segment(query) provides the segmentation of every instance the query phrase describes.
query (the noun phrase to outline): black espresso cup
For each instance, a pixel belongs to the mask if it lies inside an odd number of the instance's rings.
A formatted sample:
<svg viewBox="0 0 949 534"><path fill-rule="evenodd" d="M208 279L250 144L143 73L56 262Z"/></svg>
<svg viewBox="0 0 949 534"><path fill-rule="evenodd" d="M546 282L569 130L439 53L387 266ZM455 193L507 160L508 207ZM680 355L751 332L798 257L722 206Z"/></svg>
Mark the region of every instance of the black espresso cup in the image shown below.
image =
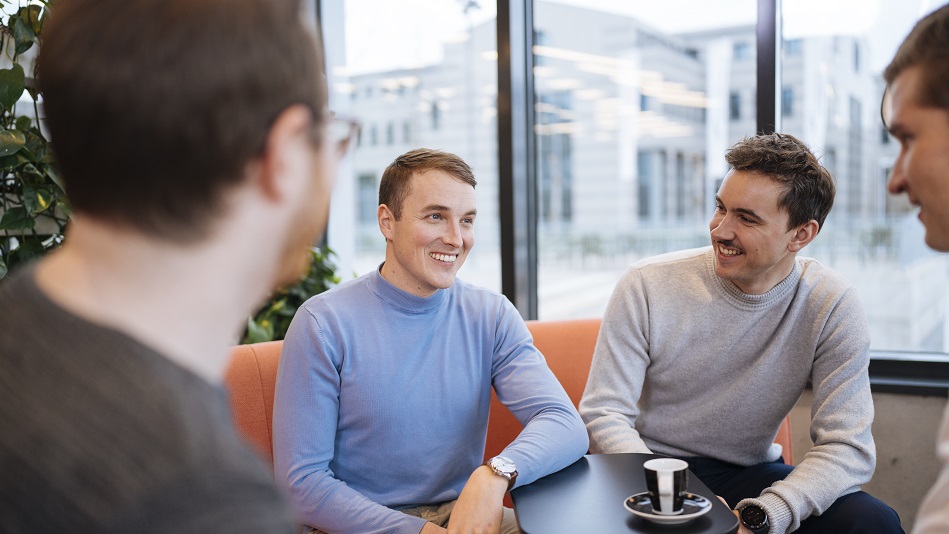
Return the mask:
<svg viewBox="0 0 949 534"><path fill-rule="evenodd" d="M681 514L683 510L683 497L688 485L688 463L682 460L670 458L651 459L643 464L645 477L653 512L662 515L674 515Z"/></svg>

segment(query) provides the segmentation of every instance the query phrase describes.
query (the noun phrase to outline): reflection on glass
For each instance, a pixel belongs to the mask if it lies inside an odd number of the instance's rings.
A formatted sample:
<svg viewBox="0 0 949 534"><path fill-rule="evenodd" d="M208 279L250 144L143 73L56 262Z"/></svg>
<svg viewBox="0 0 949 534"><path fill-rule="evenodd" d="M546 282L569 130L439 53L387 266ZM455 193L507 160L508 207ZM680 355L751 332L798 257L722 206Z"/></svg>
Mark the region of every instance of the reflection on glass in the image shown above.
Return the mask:
<svg viewBox="0 0 949 534"><path fill-rule="evenodd" d="M539 298L540 318L549 319L602 315L607 300L622 271L635 260L663 252L709 244L708 227L715 192L727 169L723 153L734 141L755 132L755 0L731 0L725 10L721 4L680 0L655 3L614 1L557 3L537 0L534 12L537 45L535 49L536 133L539 152L540 234Z"/></svg>
<svg viewBox="0 0 949 534"><path fill-rule="evenodd" d="M715 192L727 169L723 156L730 144L755 131L755 1L732 1L727 11L698 1L672 0L656 5L602 0L594 2L535 2L537 126L540 182L540 317L547 319L601 315L616 279L632 261L658 253L708 244L708 222ZM840 271L852 281L865 304L876 350L947 351L946 323L949 318L949 258L926 250L920 225L904 198L888 197L884 185L899 147L884 131L879 116L882 87L881 72L912 25L934 7L925 1L824 2L802 0L783 3L782 24L784 41L781 55L780 130L799 137L810 145L837 179L838 193L834 209L817 239L803 251Z"/></svg>
<svg viewBox="0 0 949 534"><path fill-rule="evenodd" d="M377 226L378 185L384 168L397 156L414 148L429 147L456 153L471 165L477 179L478 218L476 225L476 245L459 274L465 281L500 290L500 273L498 218L496 97L497 91L496 4L483 0L461 2L454 0L347 0L343 2L322 2L322 24L327 50L332 109L360 118L363 126L350 158L344 163L333 199L328 242L337 253L344 279L351 273L362 274L375 268L384 260L385 242Z"/></svg>
<svg viewBox="0 0 949 534"><path fill-rule="evenodd" d="M863 302L871 328L873 349L946 352L946 322L949 317L949 258L925 249L922 229L905 197L889 197L884 186L900 145L885 133L879 111L883 91L882 72L914 23L933 8L928 2L887 0L866 3L828 2L784 3L783 85L791 97L781 99L785 108L782 129L807 141L835 176L838 190L834 208L817 239L803 251L844 274L854 284Z"/></svg>

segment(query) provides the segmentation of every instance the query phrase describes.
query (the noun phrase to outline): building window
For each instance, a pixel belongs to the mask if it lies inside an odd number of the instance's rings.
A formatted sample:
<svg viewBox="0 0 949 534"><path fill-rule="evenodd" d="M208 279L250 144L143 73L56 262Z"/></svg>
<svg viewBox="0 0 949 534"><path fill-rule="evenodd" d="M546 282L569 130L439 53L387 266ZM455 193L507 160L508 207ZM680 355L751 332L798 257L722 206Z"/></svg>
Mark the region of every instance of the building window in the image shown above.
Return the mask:
<svg viewBox="0 0 949 534"><path fill-rule="evenodd" d="M674 214L676 218L680 220L686 216L686 203L688 194L687 192L685 155L681 152L677 152L675 156L675 181L674 188L672 192L672 201L675 206Z"/></svg>
<svg viewBox="0 0 949 534"><path fill-rule="evenodd" d="M556 131L557 126L568 125L570 121L564 118L563 113L574 109L570 91L539 95L541 107L536 117L537 124L551 127L537 137L537 148L540 159L539 172L540 206L540 218L542 222L549 223L551 227L562 228L573 219L573 181L572 142L570 134Z"/></svg>
<svg viewBox="0 0 949 534"><path fill-rule="evenodd" d="M853 46L853 65L855 74L860 72L861 58L859 41L854 41Z"/></svg>
<svg viewBox="0 0 949 534"><path fill-rule="evenodd" d="M862 166L863 152L862 147L863 143L862 132L862 102L855 97L850 96L850 112L848 144L848 178L845 191L845 214L854 217L861 215L863 208L863 201L862 197L864 184L862 183L863 171Z"/></svg>
<svg viewBox="0 0 949 534"><path fill-rule="evenodd" d="M440 130L440 110L437 102L433 102L431 108L431 125L433 130Z"/></svg>
<svg viewBox="0 0 949 534"><path fill-rule="evenodd" d="M358 199L357 203L358 215L358 222L364 225L371 225L375 223L377 219L378 198L377 193L378 188L375 175L371 173L363 173L358 176Z"/></svg>
<svg viewBox="0 0 949 534"><path fill-rule="evenodd" d="M782 115L786 117L792 117L794 114L794 90L792 86L786 86L782 88L781 99Z"/></svg>
<svg viewBox="0 0 949 534"><path fill-rule="evenodd" d="M653 174L655 170L655 154L647 151L640 151L637 158L638 166L637 208L637 213L640 218L645 220L649 218L651 214L651 185Z"/></svg>
<svg viewBox="0 0 949 534"><path fill-rule="evenodd" d="M386 145L391 146L395 143L395 127L393 122L388 122L386 128Z"/></svg>
<svg viewBox="0 0 949 534"><path fill-rule="evenodd" d="M740 93L736 91L732 91L729 96L729 116L731 120L741 120L741 100Z"/></svg>
<svg viewBox="0 0 949 534"><path fill-rule="evenodd" d="M655 99L648 96L649 95L641 94L640 97L640 107L641 111L649 111L654 109L654 103Z"/></svg>
<svg viewBox="0 0 949 534"><path fill-rule="evenodd" d="M407 120L403 122L403 144L412 144L412 130L410 121Z"/></svg>
<svg viewBox="0 0 949 534"><path fill-rule="evenodd" d="M376 124L372 124L370 128L370 145L375 147L378 143L378 134Z"/></svg>
<svg viewBox="0 0 949 534"><path fill-rule="evenodd" d="M751 56L751 48L748 42L743 41L739 41L734 43L733 48L733 58L736 60L748 60Z"/></svg>
<svg viewBox="0 0 949 534"><path fill-rule="evenodd" d="M803 52L803 43L802 39L792 39L785 42L785 48L784 48L786 56L790 57L801 56Z"/></svg>

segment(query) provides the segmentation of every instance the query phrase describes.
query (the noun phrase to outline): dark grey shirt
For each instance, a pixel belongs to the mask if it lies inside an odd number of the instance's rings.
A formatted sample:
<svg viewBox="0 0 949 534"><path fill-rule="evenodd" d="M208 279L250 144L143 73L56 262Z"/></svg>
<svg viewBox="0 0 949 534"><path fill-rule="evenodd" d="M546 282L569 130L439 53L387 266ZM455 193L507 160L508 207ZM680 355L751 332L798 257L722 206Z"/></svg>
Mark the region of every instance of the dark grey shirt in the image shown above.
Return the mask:
<svg viewBox="0 0 949 534"><path fill-rule="evenodd" d="M292 515L273 483L272 474L234 432L223 388L212 385L121 332L95 325L71 314L50 301L34 283L34 267L28 267L0 282L0 533L84 532L265 533L293 531Z"/></svg>

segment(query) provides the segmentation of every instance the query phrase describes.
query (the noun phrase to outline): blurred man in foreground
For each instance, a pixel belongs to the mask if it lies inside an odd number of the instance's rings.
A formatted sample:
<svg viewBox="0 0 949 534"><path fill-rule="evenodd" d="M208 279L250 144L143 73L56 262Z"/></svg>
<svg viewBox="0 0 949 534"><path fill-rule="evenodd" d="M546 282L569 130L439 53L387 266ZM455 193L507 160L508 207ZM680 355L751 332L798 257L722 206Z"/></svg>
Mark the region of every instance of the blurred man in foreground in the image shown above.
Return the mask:
<svg viewBox="0 0 949 534"><path fill-rule="evenodd" d="M281 0L57 0L45 33L38 61L38 79L58 167L74 212L63 246L43 260L9 276L0 287L0 530L14 532L292 532L293 518L264 465L234 433L220 382L229 351L245 320L275 286L297 279L306 265L310 243L323 233L340 146L331 129L321 51L302 21L299 2Z"/></svg>

